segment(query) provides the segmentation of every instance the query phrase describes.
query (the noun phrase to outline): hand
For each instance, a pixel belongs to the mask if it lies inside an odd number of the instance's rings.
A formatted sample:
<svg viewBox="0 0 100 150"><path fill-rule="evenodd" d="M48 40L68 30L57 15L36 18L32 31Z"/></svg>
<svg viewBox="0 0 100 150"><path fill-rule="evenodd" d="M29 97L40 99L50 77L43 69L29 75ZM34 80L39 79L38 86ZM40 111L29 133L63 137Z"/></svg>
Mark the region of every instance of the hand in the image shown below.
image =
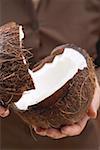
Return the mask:
<svg viewBox="0 0 100 150"><path fill-rule="evenodd" d="M9 115L9 110L4 108L0 106L0 117L5 117Z"/></svg>
<svg viewBox="0 0 100 150"><path fill-rule="evenodd" d="M96 87L94 97L90 106L87 113L85 115L82 120L81 120L77 123L73 125L69 126L65 126L60 129L56 129L52 128L47 129L37 128L33 126L34 129L36 133L43 136L47 136L55 139L59 139L67 136L74 136L78 135L82 132L85 127L87 123L90 118L96 118L97 114L97 111L100 105L100 88L98 83L96 80Z"/></svg>

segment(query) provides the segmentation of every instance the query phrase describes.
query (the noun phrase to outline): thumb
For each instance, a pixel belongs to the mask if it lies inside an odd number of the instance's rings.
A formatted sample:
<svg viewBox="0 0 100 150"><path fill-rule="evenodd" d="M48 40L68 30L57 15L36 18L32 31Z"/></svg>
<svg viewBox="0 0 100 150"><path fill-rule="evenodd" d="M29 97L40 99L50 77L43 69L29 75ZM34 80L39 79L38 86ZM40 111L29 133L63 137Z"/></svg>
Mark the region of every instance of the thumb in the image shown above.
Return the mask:
<svg viewBox="0 0 100 150"><path fill-rule="evenodd" d="M100 105L100 88L98 82L96 82L97 85L95 91L93 99L91 104L89 108L87 113L90 118L94 118L94 120L97 116L97 111Z"/></svg>
<svg viewBox="0 0 100 150"><path fill-rule="evenodd" d="M95 106L91 106L93 105L91 104L88 110L87 115L91 118L95 119L97 116L97 112L94 107Z"/></svg>

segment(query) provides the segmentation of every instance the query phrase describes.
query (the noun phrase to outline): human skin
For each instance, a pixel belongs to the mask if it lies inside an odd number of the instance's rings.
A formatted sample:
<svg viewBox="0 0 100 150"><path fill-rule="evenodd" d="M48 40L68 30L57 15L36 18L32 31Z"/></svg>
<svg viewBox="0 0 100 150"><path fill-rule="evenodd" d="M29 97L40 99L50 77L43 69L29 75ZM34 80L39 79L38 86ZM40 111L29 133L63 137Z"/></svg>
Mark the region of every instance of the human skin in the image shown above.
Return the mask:
<svg viewBox="0 0 100 150"><path fill-rule="evenodd" d="M0 117L4 117L3 118L9 115L9 110L4 108L0 106Z"/></svg>
<svg viewBox="0 0 100 150"><path fill-rule="evenodd" d="M100 104L100 87L96 78L96 86L94 95L91 105L89 107L88 111L84 116L79 122L73 125L69 126L65 126L60 129L49 128L47 129L38 128L33 125L31 126L33 127L35 132L40 135L42 136L46 136L56 139L58 139L69 136L74 136L78 135L82 132L86 125L89 119L93 118L94 120L97 116L97 112L99 108ZM0 107L0 115L1 117L5 117L9 115L10 111L9 113L9 110L2 107Z"/></svg>

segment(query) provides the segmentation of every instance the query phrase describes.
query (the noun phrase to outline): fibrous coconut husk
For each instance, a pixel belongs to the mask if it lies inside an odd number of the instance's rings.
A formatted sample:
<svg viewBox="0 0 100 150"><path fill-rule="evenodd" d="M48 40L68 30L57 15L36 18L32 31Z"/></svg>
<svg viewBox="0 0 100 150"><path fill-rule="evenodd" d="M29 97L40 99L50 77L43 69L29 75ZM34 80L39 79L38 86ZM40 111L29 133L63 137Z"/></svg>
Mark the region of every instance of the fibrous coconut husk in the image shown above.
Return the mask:
<svg viewBox="0 0 100 150"><path fill-rule="evenodd" d="M7 24L0 27L0 104L4 106L5 107L7 107L10 102L14 102L19 100L19 99L22 95L23 91L28 90L34 88L34 86L31 78L29 74L28 75L28 70L29 64L24 64L23 61L22 55L26 57L29 53L22 45L22 47L20 46L19 35L19 25L13 22L11 22Z"/></svg>
<svg viewBox="0 0 100 150"><path fill-rule="evenodd" d="M27 123L32 124L38 127L47 128L51 127L58 128L64 125L70 125L79 121L84 115L87 111L90 104L93 98L94 93L95 89L95 76L93 64L91 59L85 50L76 46L72 44L68 44L61 46L54 49L50 56L49 56L42 60L37 64L35 66L33 69L33 72L38 70L46 63L52 63L52 62L56 55L57 55L61 54L64 50L64 48L72 48L78 51L85 57L88 67L81 71L80 69L77 74L70 80L61 88L52 95L47 98L39 103L35 105L31 106L28 107L28 110L24 111L18 111L19 114Z"/></svg>
<svg viewBox="0 0 100 150"><path fill-rule="evenodd" d="M64 125L69 125L78 122L84 115L87 111L90 104L93 98L94 93L95 89L95 73L92 61L86 51L72 44L65 44L53 50L53 52L47 57L42 60L33 67L33 72L34 72L42 68L45 63L52 63L55 57L55 56L59 55L63 52L65 48L72 48L77 51L79 52L85 57L87 64L88 67L78 71L76 75L71 79L62 87L57 91L53 94L44 100L37 104L28 107L28 110L24 111L22 111L17 108L13 104L13 108L18 115L26 122L31 125L33 124L34 125L38 127L47 128L51 127L58 128ZM19 36L19 26L14 23L10 23L6 25L5 25L0 28L0 99L4 104L4 106L7 106L10 102L14 102L19 100L22 95L23 92L34 88L34 86L31 78L28 72L29 64L28 65L27 55L27 51L24 47L20 47ZM22 54L26 59L27 63L25 64L23 63Z"/></svg>

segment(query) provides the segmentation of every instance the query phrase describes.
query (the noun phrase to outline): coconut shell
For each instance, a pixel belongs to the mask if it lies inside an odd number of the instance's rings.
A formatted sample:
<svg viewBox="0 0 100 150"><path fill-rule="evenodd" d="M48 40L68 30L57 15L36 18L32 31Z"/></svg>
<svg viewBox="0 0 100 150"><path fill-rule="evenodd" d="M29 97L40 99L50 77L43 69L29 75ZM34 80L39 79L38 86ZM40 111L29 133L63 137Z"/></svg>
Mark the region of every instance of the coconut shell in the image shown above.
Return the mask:
<svg viewBox="0 0 100 150"><path fill-rule="evenodd" d="M33 82L29 74L28 73L28 69L29 65L28 63L26 64L23 63L22 55L26 57L27 53L27 50L22 46L20 46L19 35L19 25L13 22L11 22L7 24L0 27L0 105L2 105L5 107L7 107L10 102L14 102L19 100L19 98L21 98L23 92L27 90L35 88L34 87Z"/></svg>
<svg viewBox="0 0 100 150"><path fill-rule="evenodd" d="M28 110L24 111L22 111L18 110L14 105L14 108L21 118L29 124L34 125L38 127L47 128L51 127L56 128L60 128L61 126L74 124L75 123L79 121L84 115L87 111L90 104L93 98L94 93L95 89L95 73L93 64L91 59L85 50L76 46L72 44L67 44L63 45L54 49L50 55L42 60L34 66L33 71L33 72L38 70L46 63L52 63L52 62L56 55L63 53L64 49L67 48L72 48L79 52L85 57L87 64L88 67L78 71L77 73L72 79L65 83L65 85L53 94L44 100L37 104L28 107Z"/></svg>

